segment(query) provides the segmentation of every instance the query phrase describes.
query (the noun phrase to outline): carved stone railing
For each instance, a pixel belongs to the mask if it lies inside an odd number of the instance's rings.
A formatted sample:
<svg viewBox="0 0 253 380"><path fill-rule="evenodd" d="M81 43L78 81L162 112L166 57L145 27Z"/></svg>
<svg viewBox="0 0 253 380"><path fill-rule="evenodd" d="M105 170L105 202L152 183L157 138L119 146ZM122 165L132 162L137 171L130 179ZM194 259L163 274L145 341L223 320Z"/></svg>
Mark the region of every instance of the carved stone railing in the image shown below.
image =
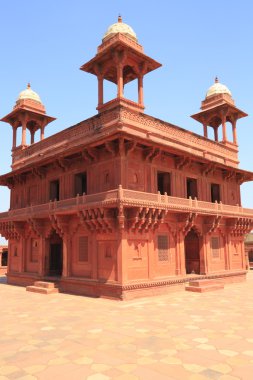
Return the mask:
<svg viewBox="0 0 253 380"><path fill-rule="evenodd" d="M51 213L65 214L66 212L74 214L80 210L93 207L116 208L120 204L127 208L136 207L150 207L158 209L162 209L173 212L187 213L188 212L196 212L203 215L219 215L230 218L235 217L240 217L253 218L253 209L244 208L237 205L227 205L215 202L215 203L200 201L196 199L179 198L160 194L161 193L150 193L124 189L120 185L119 188L114 190L95 194L78 196L64 200L49 202L45 204L31 206L24 208L11 210L8 212L0 213L0 221L23 220L34 217L41 218L46 217Z"/></svg>

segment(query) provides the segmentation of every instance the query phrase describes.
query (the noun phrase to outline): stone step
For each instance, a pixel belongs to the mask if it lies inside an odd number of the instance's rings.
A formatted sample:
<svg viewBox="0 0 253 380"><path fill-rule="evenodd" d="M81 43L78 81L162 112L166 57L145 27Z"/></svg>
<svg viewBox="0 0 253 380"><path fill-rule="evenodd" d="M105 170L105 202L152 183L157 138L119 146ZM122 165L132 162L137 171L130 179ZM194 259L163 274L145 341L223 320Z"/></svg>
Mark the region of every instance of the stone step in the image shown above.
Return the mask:
<svg viewBox="0 0 253 380"><path fill-rule="evenodd" d="M219 280L205 279L207 280L203 279L205 280L194 280L189 282L190 287L191 286L194 286L199 287L212 285L217 284L222 284L223 286L223 282Z"/></svg>
<svg viewBox="0 0 253 380"><path fill-rule="evenodd" d="M34 286L36 286L44 288L55 288L58 286L53 282L39 281L35 281L34 284Z"/></svg>
<svg viewBox="0 0 253 380"><path fill-rule="evenodd" d="M48 287L41 287L33 285L26 287L26 291L34 292L36 293L47 294L58 293L59 291L59 289L54 287L46 288Z"/></svg>
<svg viewBox="0 0 253 380"><path fill-rule="evenodd" d="M185 290L189 291L187 292L192 292L201 293L210 292L214 290L224 289L224 284L220 281L213 281L213 283L210 281L191 281L188 286L185 287Z"/></svg>

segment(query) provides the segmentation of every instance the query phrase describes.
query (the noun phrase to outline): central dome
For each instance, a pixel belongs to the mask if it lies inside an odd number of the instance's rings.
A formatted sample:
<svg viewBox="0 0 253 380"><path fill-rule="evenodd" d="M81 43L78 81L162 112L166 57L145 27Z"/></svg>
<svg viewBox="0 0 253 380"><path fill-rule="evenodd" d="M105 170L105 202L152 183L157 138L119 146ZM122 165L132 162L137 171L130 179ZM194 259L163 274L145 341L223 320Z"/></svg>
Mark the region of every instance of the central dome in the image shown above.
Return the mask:
<svg viewBox="0 0 253 380"><path fill-rule="evenodd" d="M231 96L233 96L232 95L229 89L223 84L219 83L217 76L215 79L215 83L209 88L206 94L206 98L213 95L220 94L227 94Z"/></svg>
<svg viewBox="0 0 253 380"><path fill-rule="evenodd" d="M118 33L122 33L122 34L126 35L132 39L137 42L137 38L136 34L132 28L128 25L127 24L122 22L122 18L120 15L118 18L118 22L113 24L110 26L109 27L104 35L102 40L103 40L109 36L112 36Z"/></svg>
<svg viewBox="0 0 253 380"><path fill-rule="evenodd" d="M30 83L28 83L27 88L21 92L20 93L18 97L17 102L20 100L29 99L37 102L41 104L42 104L42 102L38 94L31 89Z"/></svg>

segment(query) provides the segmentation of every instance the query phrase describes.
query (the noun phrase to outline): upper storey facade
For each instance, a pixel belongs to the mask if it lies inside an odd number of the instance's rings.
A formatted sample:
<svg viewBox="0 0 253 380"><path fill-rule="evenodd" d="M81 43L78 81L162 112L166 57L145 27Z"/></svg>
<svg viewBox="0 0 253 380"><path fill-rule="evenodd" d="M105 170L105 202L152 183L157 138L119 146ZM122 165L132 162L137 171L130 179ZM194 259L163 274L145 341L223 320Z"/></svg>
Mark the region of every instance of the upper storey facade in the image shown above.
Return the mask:
<svg viewBox="0 0 253 380"><path fill-rule="evenodd" d="M88 72L96 76L98 80L98 114L44 140L44 129L54 118L47 115L39 95L32 90L30 84L20 94L12 111L1 120L8 123L13 127L12 171L0 177L0 184L12 188L11 209L46 203L51 200L63 200L87 193L88 195L114 189L120 186L137 191L159 193L181 198L195 198L207 202L220 202L230 205L240 205L240 183L253 179L251 173L238 169L238 151L236 125L238 119L248 115L236 107L228 88L217 80L208 90L206 96L201 105L201 111L191 116L203 124L204 137L163 121L144 114L143 76L162 65L145 54L143 48L138 42L135 32L119 17L118 22L110 26L105 34L94 58L81 66L81 70ZM138 102L124 98L124 86L133 80L138 80ZM117 97L104 103L104 80L109 80L117 86ZM40 129L40 141L34 144L34 133ZM227 134L228 123L232 130L232 141L228 141ZM21 143L17 141L17 128L22 128ZM213 129L214 140L208 138L209 128ZM86 182L80 189L76 183L81 179ZM219 141L218 129L222 127L222 136ZM169 185L162 185L162 181L168 181ZM162 179L162 174L167 175L167 179Z"/></svg>

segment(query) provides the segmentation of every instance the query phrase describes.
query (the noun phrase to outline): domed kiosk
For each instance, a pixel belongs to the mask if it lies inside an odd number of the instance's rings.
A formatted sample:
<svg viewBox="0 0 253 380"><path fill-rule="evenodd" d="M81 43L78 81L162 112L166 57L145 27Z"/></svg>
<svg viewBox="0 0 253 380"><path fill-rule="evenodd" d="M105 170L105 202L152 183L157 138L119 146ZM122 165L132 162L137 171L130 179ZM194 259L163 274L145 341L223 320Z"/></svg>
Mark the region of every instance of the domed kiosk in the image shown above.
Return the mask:
<svg viewBox="0 0 253 380"><path fill-rule="evenodd" d="M22 139L19 146L22 150L27 145L26 132L27 128L30 132L31 138L30 144L34 143L35 132L40 129L40 140L44 140L44 130L47 124L56 119L47 115L46 116L46 111L44 106L39 96L36 92L31 89L30 83L28 83L26 89L20 92L20 93L13 108L13 111L0 120L8 123L12 126L13 130L13 145L12 149L17 149L17 129L22 126Z"/></svg>
<svg viewBox="0 0 253 380"><path fill-rule="evenodd" d="M237 143L236 124L237 120L243 117L247 116L247 114L236 107L231 92L226 85L220 83L217 76L213 85L211 85L207 91L205 99L201 102L201 112L193 115L191 117L198 121L202 123L204 131L204 135L207 139L208 135L207 127L209 126L213 128L214 132L214 138L218 143L218 129L221 124L222 126L222 143L230 145L232 149L237 149ZM228 141L227 134L227 129L226 124L227 122L231 123L232 129L233 141Z"/></svg>
<svg viewBox="0 0 253 380"><path fill-rule="evenodd" d="M102 43L98 48L96 56L88 62L82 65L80 69L89 73L96 75L98 79L98 105L97 107L98 113L116 106L116 104L121 105L126 105L132 109L140 112L144 112L143 91L143 77L148 73L160 67L162 65L143 53L143 47L138 43L136 34L131 27L123 22L120 15L117 22L111 25L103 36ZM136 79L138 80L138 103L124 97L124 85ZM104 94L103 83L104 79L117 84L117 97L104 104Z"/></svg>

